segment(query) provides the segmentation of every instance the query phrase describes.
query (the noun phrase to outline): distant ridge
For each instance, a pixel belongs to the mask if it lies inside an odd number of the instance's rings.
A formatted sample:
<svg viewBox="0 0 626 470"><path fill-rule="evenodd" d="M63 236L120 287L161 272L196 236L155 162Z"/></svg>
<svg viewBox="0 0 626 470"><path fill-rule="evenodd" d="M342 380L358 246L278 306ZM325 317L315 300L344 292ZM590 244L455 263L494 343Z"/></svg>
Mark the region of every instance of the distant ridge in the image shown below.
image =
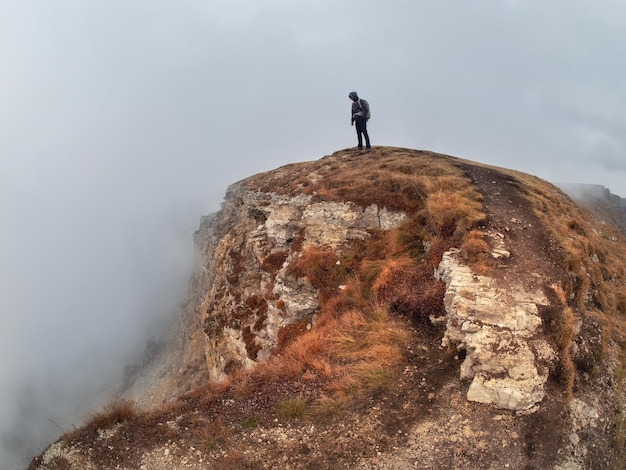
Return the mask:
<svg viewBox="0 0 626 470"><path fill-rule="evenodd" d="M607 188L601 185L592 184L562 183L555 184L570 196L597 216L614 225L623 233L626 234L626 198L614 194Z"/></svg>

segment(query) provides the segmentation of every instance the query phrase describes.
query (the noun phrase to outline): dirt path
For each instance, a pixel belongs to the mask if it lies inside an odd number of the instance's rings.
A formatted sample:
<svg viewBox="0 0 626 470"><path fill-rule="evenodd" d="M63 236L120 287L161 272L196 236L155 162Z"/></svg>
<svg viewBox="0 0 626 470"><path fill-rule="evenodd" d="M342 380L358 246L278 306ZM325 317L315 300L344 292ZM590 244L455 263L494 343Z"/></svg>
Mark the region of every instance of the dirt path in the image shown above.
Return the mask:
<svg viewBox="0 0 626 470"><path fill-rule="evenodd" d="M521 283L527 289L541 289L547 292L549 285L563 279L564 273L562 268L560 248L534 212L521 183L511 176L491 168L463 163L458 165L475 184L483 196L484 207L487 217L484 229L490 236L501 238L511 254L505 268L496 279L501 288ZM560 436L564 434L556 431L565 427L565 418L567 405L561 385L551 380L547 384L546 397L537 412L522 419L523 434L527 456L534 462L554 463L556 453L563 445Z"/></svg>
<svg viewBox="0 0 626 470"><path fill-rule="evenodd" d="M485 229L491 234L503 238L511 253L508 264L501 280L505 283L514 282L521 282L527 287L537 287L539 283L563 278L563 273L560 264L561 253L558 246L533 211L522 186L515 178L490 168L463 163L457 165L474 183L484 198L483 202L487 217Z"/></svg>

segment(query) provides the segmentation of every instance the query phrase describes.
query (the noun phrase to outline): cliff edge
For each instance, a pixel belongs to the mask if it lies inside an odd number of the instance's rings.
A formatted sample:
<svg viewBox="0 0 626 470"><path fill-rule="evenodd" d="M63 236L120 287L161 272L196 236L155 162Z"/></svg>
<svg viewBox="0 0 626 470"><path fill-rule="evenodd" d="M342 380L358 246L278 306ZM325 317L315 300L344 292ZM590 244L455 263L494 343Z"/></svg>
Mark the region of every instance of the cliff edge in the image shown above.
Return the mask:
<svg viewBox="0 0 626 470"><path fill-rule="evenodd" d="M317 161L292 164L242 180L229 188L220 212L204 218L193 238L198 259L185 305L165 344L154 350L142 367L129 373L121 398L55 443L32 462L30 469L247 469L550 468L554 469L623 468L626 456L624 446L624 321L626 313L626 241L619 229L591 214L556 187L531 175L430 152L379 146L367 154L344 149Z"/></svg>

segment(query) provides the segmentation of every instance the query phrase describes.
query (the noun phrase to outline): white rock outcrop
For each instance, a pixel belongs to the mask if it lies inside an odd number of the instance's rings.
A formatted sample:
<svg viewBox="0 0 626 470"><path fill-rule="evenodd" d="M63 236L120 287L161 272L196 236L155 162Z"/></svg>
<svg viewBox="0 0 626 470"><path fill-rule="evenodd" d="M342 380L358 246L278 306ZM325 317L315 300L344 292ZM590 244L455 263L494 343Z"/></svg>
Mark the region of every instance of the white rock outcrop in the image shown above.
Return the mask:
<svg viewBox="0 0 626 470"><path fill-rule="evenodd" d="M507 290L499 289L490 277L477 275L459 261L459 250L453 249L444 254L436 275L447 284L444 301L446 313L446 331L442 342L443 346L455 346L466 353L460 372L461 378L471 380L467 395L467 400L494 405L500 408L514 410L529 410L543 399L545 385L549 372L549 364L555 359L555 353L548 343L538 335L542 322L538 312L538 305L548 305L548 300L541 291L527 291L521 286Z"/></svg>

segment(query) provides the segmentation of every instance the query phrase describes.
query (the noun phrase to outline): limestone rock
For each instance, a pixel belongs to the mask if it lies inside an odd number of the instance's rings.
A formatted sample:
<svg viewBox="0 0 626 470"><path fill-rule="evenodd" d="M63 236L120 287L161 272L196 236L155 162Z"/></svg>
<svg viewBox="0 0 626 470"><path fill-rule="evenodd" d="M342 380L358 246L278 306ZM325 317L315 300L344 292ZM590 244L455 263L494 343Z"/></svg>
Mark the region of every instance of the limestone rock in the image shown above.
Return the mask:
<svg viewBox="0 0 626 470"><path fill-rule="evenodd" d="M540 290L529 292L520 287L506 291L497 287L491 278L474 274L470 269L459 261L459 250L453 249L444 254L437 271L438 277L447 284L444 300L446 312L446 331L442 342L444 346L455 346L466 351L466 357L461 366L460 378L472 380L467 393L467 400L491 404L501 408L515 410L528 410L543 399L545 383L548 377L550 363L555 359L555 353L547 342L536 335L542 323L538 313L538 305L548 305L548 300Z"/></svg>

